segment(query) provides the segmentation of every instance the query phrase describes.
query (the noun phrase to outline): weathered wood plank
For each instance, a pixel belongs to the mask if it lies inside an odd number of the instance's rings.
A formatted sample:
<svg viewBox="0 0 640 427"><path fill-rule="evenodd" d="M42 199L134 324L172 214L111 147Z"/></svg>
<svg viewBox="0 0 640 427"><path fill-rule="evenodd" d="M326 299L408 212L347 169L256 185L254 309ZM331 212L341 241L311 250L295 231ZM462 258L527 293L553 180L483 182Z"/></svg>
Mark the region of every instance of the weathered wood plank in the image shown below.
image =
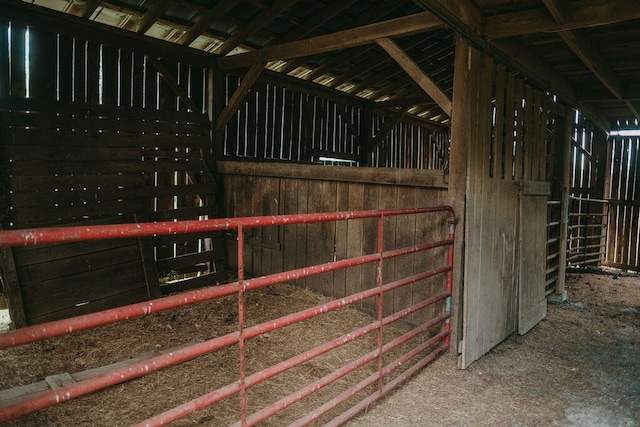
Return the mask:
<svg viewBox="0 0 640 427"><path fill-rule="evenodd" d="M349 258L363 255L364 251L362 242L364 230L363 226L364 220L349 220L347 223L347 243L346 254ZM365 267L362 266L350 267L346 272L346 280L345 291L347 296L364 290L362 279L362 272ZM364 199L365 185L360 183L350 183L348 186L348 211L356 211L364 209Z"/></svg>
<svg viewBox="0 0 640 427"><path fill-rule="evenodd" d="M272 176L277 177L314 180L325 180L379 184L384 185L403 185L420 187L447 188L447 184L443 182L441 170L388 169L382 168L350 168L316 165L298 165L294 168L277 163L243 162L217 162L218 169L222 174L232 175Z"/></svg>
<svg viewBox="0 0 640 427"><path fill-rule="evenodd" d="M306 249L307 265L317 265L333 261L334 260L335 226L335 222L323 222L321 223L313 223L307 225L307 240ZM325 181L309 181L308 186L308 213L329 212L336 211L336 201L335 196L337 183ZM325 273L318 275L306 278L306 285L315 290L325 295L333 295L333 273Z"/></svg>

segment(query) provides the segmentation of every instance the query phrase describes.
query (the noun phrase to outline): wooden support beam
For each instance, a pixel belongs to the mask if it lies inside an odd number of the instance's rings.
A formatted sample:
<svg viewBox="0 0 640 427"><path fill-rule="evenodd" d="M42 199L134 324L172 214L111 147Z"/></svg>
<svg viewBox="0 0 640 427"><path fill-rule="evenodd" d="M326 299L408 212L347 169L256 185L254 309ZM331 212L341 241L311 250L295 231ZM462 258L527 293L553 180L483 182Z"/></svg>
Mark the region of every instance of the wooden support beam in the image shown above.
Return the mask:
<svg viewBox="0 0 640 427"><path fill-rule="evenodd" d="M219 132L226 126L238 109L240 105L244 100L249 91L256 81L264 69L265 63L255 63L249 70L242 80L240 85L235 91L227 105L221 113L217 120L216 128Z"/></svg>
<svg viewBox="0 0 640 427"><path fill-rule="evenodd" d="M298 1L299 0L278 0L264 12L257 15L247 23L240 28L220 46L217 53L221 55L226 55L239 45L245 41L248 36L266 25L281 14L285 10Z"/></svg>
<svg viewBox="0 0 640 427"><path fill-rule="evenodd" d="M87 0L84 7L82 11L82 17L85 18L89 19L93 14L99 6L101 2L101 0Z"/></svg>
<svg viewBox="0 0 640 427"><path fill-rule="evenodd" d="M191 44L197 37L205 32L210 26L214 22L238 4L243 0L224 0L218 2L213 8L209 10L191 27L178 39L177 43L187 46Z"/></svg>
<svg viewBox="0 0 640 427"><path fill-rule="evenodd" d="M565 22L566 18L566 6L562 0L543 0L543 2L553 17L557 22L561 24Z"/></svg>
<svg viewBox="0 0 640 427"><path fill-rule="evenodd" d="M182 87L178 84L176 79L160 60L154 57L147 57L147 59L174 92L183 102L187 107L191 111L200 113L202 112L202 108L197 107L193 100L191 99Z"/></svg>
<svg viewBox="0 0 640 427"><path fill-rule="evenodd" d="M337 65L343 64L358 56L362 55L375 47L374 43L369 46L363 46L358 49L348 49L324 61L310 73L304 79L312 81ZM352 24L354 28L362 26L377 20L406 3L409 0L398 0L396 1L383 3L374 8L370 9L358 17ZM286 69L288 73L305 62L301 57L288 62ZM282 41L284 42L290 38L288 38Z"/></svg>
<svg viewBox="0 0 640 427"><path fill-rule="evenodd" d="M564 22L558 23L546 8L542 8L520 12L507 13L486 18L484 34L488 39L511 37L544 32L555 32L595 26L608 25L640 18L640 2L625 0L585 0L578 2L572 2L565 15Z"/></svg>
<svg viewBox="0 0 640 427"><path fill-rule="evenodd" d="M388 38L376 39L376 43L384 49L407 73L424 91L430 97L436 102L449 117L451 116L452 108L451 100L433 80L428 76L422 70L398 45Z"/></svg>
<svg viewBox="0 0 640 427"><path fill-rule="evenodd" d="M138 22L135 31L140 34L145 34L157 20L174 4L176 0L157 0L145 13Z"/></svg>
<svg viewBox="0 0 640 427"><path fill-rule="evenodd" d="M423 12L382 22L366 25L362 27L341 31L334 33L266 48L232 56L219 58L218 62L221 69L229 69L246 67L257 62L267 62L275 60L283 60L322 53L369 44L380 38L396 36L403 36L443 28L442 21L429 12Z"/></svg>
<svg viewBox="0 0 640 427"><path fill-rule="evenodd" d="M388 118L372 139L367 149L367 154L371 153L374 150L378 147L389 134L394 127L399 123L408 111L409 107L406 107L399 111L395 115Z"/></svg>

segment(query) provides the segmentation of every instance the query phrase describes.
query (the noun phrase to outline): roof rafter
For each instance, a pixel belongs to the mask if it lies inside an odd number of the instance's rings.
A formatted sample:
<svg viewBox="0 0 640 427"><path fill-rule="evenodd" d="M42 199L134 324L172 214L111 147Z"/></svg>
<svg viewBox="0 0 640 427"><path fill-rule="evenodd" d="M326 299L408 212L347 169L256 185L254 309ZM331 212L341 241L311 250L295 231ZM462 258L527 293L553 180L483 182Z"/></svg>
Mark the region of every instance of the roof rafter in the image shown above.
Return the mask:
<svg viewBox="0 0 640 427"><path fill-rule="evenodd" d="M186 46L191 44L197 37L207 31L210 25L242 1L243 0L224 0L218 2L214 7L210 9L191 27L178 39L177 43L179 43Z"/></svg>
<svg viewBox="0 0 640 427"><path fill-rule="evenodd" d="M306 22L304 26L301 26L287 34L288 35L279 42L284 43L297 40L307 35L319 27L326 22L342 12L359 0L335 0L330 6L324 7L322 12L315 14Z"/></svg>
<svg viewBox="0 0 640 427"><path fill-rule="evenodd" d="M85 18L90 18L99 6L101 2L101 0L88 0L85 4L85 5L82 11L82 17Z"/></svg>
<svg viewBox="0 0 640 427"><path fill-rule="evenodd" d="M622 85L619 78L615 72L604 59L598 50L594 48L588 37L579 30L566 30L558 33L563 40L585 65L616 98L624 101L634 116L640 119L640 115L634 105L624 98L622 91ZM565 5L561 0L544 0L545 4L554 18L559 24L563 24L566 18L563 12Z"/></svg>
<svg viewBox="0 0 640 427"><path fill-rule="evenodd" d="M285 10L298 1L299 0L279 0L262 13L260 13L239 29L220 46L217 53L221 55L225 55L232 51L236 47L242 43L254 32L260 29L277 17Z"/></svg>
<svg viewBox="0 0 640 427"><path fill-rule="evenodd" d="M135 32L143 34L150 29L155 22L174 4L175 4L176 0L157 0L145 13L138 22Z"/></svg>

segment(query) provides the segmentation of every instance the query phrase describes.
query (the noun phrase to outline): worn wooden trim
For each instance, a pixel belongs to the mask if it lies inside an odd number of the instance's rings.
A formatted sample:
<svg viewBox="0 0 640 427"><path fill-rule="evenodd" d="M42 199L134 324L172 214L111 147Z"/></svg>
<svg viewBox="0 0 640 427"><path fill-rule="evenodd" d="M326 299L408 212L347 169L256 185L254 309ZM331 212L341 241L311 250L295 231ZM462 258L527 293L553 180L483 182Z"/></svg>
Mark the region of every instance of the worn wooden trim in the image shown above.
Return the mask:
<svg viewBox="0 0 640 427"><path fill-rule="evenodd" d="M226 161L217 163L218 171L224 175L239 175L316 180L367 183L388 185L409 186L447 189L448 185L444 181L444 171L438 170L399 169L385 168L357 168L315 165L308 165L285 163L232 162Z"/></svg>
<svg viewBox="0 0 640 427"><path fill-rule="evenodd" d="M537 181L530 181L526 180L528 181L523 181L522 186L523 195L532 196L549 196L551 193L551 185L549 182Z"/></svg>
<svg viewBox="0 0 640 427"><path fill-rule="evenodd" d="M430 12L423 12L408 16L371 24L356 28L316 37L269 47L232 56L219 58L218 63L221 69L228 69L245 67L258 62L265 62L288 59L328 52L372 43L379 38L397 36L403 36L442 28L445 24Z"/></svg>

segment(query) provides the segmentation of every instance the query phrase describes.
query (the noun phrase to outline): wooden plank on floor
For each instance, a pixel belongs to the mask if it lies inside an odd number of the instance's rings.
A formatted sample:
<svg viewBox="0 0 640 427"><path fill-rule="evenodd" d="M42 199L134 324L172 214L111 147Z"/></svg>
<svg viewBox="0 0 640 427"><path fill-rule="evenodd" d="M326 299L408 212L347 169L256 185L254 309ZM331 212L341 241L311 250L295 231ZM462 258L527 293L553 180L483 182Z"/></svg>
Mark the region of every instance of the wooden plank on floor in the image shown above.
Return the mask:
<svg viewBox="0 0 640 427"><path fill-rule="evenodd" d="M138 356L111 364L71 374L67 373L62 373L48 377L43 381L0 391L0 407L2 407L22 401L31 398L55 388L50 385L52 381L57 388L75 382L79 382L118 370L149 359L155 357L170 353L194 344L195 343L190 343L167 349L159 350L155 350L143 353Z"/></svg>

